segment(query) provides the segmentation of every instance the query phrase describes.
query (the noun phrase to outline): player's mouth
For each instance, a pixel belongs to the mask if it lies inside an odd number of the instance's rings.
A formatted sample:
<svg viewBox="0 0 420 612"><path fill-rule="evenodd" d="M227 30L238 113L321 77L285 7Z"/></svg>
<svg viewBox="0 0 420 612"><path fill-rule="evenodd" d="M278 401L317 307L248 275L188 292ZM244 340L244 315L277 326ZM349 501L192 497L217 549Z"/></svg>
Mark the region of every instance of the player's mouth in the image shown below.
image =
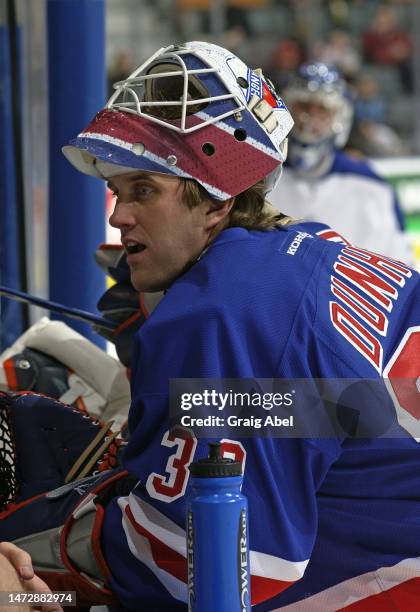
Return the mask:
<svg viewBox="0 0 420 612"><path fill-rule="evenodd" d="M127 263L129 263L136 260L138 255L143 252L147 247L143 244L133 240L125 240L123 243L127 256Z"/></svg>

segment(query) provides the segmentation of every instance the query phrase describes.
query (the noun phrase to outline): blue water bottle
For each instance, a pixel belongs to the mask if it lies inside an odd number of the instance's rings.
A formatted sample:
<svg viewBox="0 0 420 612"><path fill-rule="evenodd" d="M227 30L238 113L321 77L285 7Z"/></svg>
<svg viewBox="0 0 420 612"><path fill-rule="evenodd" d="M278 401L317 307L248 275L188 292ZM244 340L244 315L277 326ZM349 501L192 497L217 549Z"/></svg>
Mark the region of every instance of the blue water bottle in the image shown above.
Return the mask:
<svg viewBox="0 0 420 612"><path fill-rule="evenodd" d="M209 443L209 457L193 463L189 467L191 475L189 500L187 510L187 522L188 598L189 612L250 612L250 590L247 503L246 497L241 494L242 474L241 463L221 457L221 443Z"/></svg>

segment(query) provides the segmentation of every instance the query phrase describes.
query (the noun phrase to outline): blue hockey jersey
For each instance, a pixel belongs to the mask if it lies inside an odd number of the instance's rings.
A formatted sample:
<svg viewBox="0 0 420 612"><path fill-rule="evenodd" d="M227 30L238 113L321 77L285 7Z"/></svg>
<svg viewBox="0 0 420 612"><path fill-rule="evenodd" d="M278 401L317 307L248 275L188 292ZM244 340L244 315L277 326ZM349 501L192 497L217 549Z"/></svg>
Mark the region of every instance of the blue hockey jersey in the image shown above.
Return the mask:
<svg viewBox="0 0 420 612"><path fill-rule="evenodd" d="M132 370L132 402L129 418L131 438L125 454L125 467L140 480L130 495L113 500L106 510L101 542L112 576L112 586L126 608L142 611L186 610L187 578L185 531L185 497L188 481L188 464L207 454L207 441L168 427L168 387L170 378L372 378L406 379L406 384L390 384L384 404L392 401L396 415L405 417L401 437L369 439L334 438L288 439L268 438L224 439L223 452L244 462L245 474L243 492L249 499L252 590L253 609L262 612L271 610L346 611L413 609L420 607L420 447L415 438L420 414L419 393L415 382L420 374L420 293L418 275L403 264L349 245L335 244L312 235L303 225L261 232L235 228L224 230L194 266L174 283L137 335Z"/></svg>

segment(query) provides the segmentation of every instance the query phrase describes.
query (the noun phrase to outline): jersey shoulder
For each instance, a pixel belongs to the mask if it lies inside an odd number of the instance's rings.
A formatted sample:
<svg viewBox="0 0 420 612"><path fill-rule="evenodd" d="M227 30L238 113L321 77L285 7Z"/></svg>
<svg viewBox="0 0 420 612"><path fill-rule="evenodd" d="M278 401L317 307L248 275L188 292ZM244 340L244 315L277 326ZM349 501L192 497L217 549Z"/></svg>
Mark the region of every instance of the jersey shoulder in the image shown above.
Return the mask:
<svg viewBox="0 0 420 612"><path fill-rule="evenodd" d="M376 172L366 159L358 159L347 154L341 151L336 151L334 161L329 173L330 174L344 174L357 176L372 180L386 186L390 189L391 188L385 179L376 173Z"/></svg>
<svg viewBox="0 0 420 612"><path fill-rule="evenodd" d="M309 232L304 224L295 229L289 228L262 232L233 228L225 231L191 269L174 283L140 331L144 356L147 346L161 346L169 336L176 347L173 364L184 362L195 377L219 375L241 377L253 376L272 377L303 303L310 319L315 311L314 298L303 300L310 288L315 286L323 250L330 245ZM206 347L204 367L203 354L202 347ZM179 357L181 352L185 353L184 361ZM172 362L170 368L175 373Z"/></svg>

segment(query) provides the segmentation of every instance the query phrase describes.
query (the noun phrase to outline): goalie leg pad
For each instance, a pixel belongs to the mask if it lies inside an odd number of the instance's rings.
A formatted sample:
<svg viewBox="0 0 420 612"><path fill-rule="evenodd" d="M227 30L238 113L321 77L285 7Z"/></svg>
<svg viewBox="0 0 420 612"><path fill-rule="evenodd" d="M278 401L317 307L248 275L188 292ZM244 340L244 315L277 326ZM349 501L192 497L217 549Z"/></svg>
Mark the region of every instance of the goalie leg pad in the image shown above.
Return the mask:
<svg viewBox="0 0 420 612"><path fill-rule="evenodd" d="M31 556L35 573L45 580L51 589L57 591L77 591L77 605L118 604L118 600L108 588L110 573L101 550L100 537L107 500L119 495L129 493L136 483L136 479L128 475L126 471L114 471L67 486L40 496L0 515L0 539L11 541L28 552Z"/></svg>

